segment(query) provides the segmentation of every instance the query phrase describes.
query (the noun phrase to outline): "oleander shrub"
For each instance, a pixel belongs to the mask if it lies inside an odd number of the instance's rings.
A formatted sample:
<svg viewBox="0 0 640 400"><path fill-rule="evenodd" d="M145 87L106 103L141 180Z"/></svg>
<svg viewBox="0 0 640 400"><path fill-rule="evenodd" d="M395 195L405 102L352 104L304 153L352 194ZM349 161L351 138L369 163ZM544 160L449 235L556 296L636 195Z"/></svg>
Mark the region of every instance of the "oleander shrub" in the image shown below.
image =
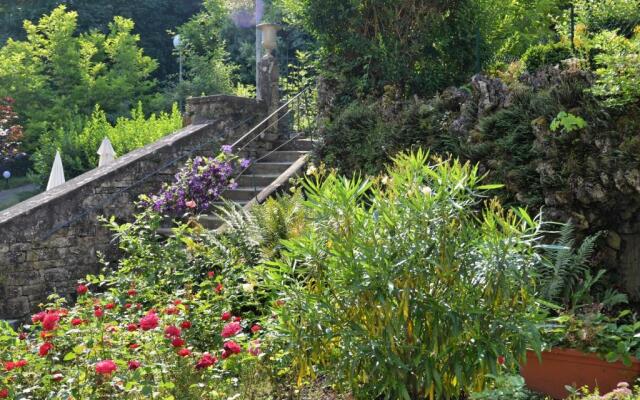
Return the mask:
<svg viewBox="0 0 640 400"><path fill-rule="evenodd" d="M276 309L278 322L272 329L277 331L299 383L312 380L320 374L336 385L351 390L357 399L384 399L455 398L462 393L482 388L488 373L496 372L499 360L513 366L529 347L538 348L536 307L531 292L532 278L529 274L536 262L534 247L537 241L537 224L522 210L506 210L495 200L488 200L485 193L495 185L482 186L476 167L453 160L429 159L428 153L419 152L398 155L385 174L373 180L356 177L348 179L331 172L325 176L313 175L302 183L306 196L308 226L300 236L284 241L283 259L267 264L268 284L282 296L284 306Z"/></svg>

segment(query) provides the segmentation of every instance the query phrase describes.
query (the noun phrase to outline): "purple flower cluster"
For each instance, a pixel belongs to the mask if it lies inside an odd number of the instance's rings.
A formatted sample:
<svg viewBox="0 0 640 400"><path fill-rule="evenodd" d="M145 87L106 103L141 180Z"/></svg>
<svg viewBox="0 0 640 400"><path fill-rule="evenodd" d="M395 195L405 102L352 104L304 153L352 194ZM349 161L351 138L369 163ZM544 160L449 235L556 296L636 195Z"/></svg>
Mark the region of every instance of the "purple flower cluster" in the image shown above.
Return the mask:
<svg viewBox="0 0 640 400"><path fill-rule="evenodd" d="M207 210L220 196L225 189L235 189L238 185L232 178L239 168L245 168L250 164L250 160L243 159L239 160L233 156L231 146L223 146L223 153L216 158L198 157L188 160L185 166L175 175L175 181L171 184L165 184L159 193L152 195L146 200L141 203L144 207L149 207L156 212L178 216L187 213L199 213Z"/></svg>

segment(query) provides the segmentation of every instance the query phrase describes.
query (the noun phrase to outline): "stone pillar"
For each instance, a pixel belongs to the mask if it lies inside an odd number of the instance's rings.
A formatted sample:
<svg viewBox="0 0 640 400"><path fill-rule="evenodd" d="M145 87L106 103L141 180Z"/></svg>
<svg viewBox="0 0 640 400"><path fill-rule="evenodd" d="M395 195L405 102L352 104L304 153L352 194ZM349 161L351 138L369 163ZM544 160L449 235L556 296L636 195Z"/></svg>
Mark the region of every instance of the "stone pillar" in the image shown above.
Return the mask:
<svg viewBox="0 0 640 400"><path fill-rule="evenodd" d="M258 98L266 103L269 115L276 111L280 105L280 98L278 81L279 79L279 72L277 59L269 51L262 58L258 64L259 79L258 82ZM277 133L277 115L272 117L267 126L272 125L268 130L269 133Z"/></svg>

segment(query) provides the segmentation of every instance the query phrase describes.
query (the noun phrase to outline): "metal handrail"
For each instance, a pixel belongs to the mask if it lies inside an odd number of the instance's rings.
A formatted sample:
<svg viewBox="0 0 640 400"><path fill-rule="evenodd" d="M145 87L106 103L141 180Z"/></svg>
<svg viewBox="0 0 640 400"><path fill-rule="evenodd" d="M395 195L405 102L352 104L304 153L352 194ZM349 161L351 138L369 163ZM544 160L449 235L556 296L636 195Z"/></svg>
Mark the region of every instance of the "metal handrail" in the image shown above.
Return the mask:
<svg viewBox="0 0 640 400"><path fill-rule="evenodd" d="M280 112L291 104L295 100L300 97L309 90L309 86L302 90L288 101L273 112L245 134L233 143L231 147L236 147L240 143L246 138L259 129L260 126L267 122ZM269 126L261 131L258 135L259 135L269 128ZM289 113L289 111L286 112L285 115Z"/></svg>

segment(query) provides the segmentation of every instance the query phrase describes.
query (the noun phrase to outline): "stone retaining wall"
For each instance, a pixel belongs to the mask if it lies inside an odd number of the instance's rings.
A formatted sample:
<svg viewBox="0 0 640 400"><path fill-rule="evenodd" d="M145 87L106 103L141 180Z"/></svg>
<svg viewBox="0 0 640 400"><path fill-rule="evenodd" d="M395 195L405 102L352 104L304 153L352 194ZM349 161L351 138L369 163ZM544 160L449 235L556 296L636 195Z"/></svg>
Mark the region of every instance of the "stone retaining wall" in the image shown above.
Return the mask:
<svg viewBox="0 0 640 400"><path fill-rule="evenodd" d="M98 252L103 253L108 261L117 258L117 246L112 242L111 233L96 220L101 215L114 216L120 220L130 219L134 212L134 202L139 195L157 190L163 182L169 181L195 148L197 156L214 154L220 144L231 143L266 117L266 106L260 101L230 96L210 96L188 100L186 118L193 124L154 143L120 157L112 164L92 170L59 186L25 201L0 213L0 319L21 319L33 312L52 292L68 296L73 294L76 281L89 273L96 273L101 266L98 261Z"/></svg>

